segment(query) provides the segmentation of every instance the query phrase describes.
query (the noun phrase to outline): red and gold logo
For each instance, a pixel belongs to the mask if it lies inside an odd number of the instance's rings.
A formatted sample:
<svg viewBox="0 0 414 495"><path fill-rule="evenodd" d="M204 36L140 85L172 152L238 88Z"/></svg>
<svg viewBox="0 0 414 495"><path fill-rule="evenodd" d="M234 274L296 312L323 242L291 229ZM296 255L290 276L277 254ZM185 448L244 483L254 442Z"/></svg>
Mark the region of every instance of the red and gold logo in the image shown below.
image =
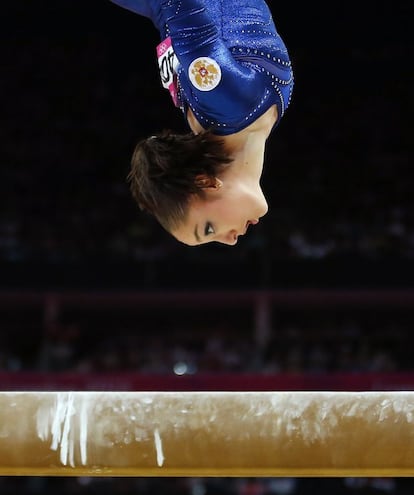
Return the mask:
<svg viewBox="0 0 414 495"><path fill-rule="evenodd" d="M194 86L201 91L211 91L218 85L221 79L221 70L219 64L214 60L208 57L201 57L196 59L190 64L189 71L189 78Z"/></svg>

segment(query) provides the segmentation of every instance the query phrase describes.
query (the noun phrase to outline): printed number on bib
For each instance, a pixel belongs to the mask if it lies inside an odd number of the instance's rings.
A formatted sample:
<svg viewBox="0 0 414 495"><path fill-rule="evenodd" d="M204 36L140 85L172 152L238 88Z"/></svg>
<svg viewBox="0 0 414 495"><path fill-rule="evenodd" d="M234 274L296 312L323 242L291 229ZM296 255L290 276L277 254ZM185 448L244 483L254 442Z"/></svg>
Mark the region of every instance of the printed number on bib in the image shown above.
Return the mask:
<svg viewBox="0 0 414 495"><path fill-rule="evenodd" d="M157 46L157 51L158 63L161 80L163 87L169 90L175 106L179 106L178 98L176 70L175 69L178 62L173 49L170 36Z"/></svg>

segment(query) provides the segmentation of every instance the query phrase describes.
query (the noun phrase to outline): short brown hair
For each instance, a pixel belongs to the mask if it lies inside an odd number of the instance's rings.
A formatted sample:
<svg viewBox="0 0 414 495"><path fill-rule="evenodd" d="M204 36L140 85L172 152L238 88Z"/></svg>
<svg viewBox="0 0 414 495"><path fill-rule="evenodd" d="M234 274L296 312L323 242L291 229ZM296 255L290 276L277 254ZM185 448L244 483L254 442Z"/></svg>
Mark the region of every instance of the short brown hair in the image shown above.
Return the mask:
<svg viewBox="0 0 414 495"><path fill-rule="evenodd" d="M225 149L223 141L208 130L196 135L192 133L184 134L175 134L170 131L164 131L160 134L138 142L134 151L131 162L131 169L127 178L133 196L140 208L153 214L166 230L171 231L178 227L185 219L188 209L188 204L192 194L203 196L203 189L196 179L200 175L214 178L232 161Z"/></svg>

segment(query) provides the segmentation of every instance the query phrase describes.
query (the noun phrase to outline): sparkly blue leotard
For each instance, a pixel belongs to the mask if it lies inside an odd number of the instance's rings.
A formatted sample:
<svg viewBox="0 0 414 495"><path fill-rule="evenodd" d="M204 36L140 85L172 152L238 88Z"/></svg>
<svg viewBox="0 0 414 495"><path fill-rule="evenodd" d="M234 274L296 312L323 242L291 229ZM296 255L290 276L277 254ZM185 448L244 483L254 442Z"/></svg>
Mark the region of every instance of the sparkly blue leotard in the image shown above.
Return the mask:
<svg viewBox="0 0 414 495"><path fill-rule="evenodd" d="M290 102L293 88L293 74L287 50L283 41L277 32L269 9L264 0L110 0L136 13L150 18L160 33L162 39L170 37L177 62L174 66L177 80L178 105L186 115L189 106L203 127L212 129L215 134L226 135L237 132L248 126L276 103L278 111L278 124Z"/></svg>

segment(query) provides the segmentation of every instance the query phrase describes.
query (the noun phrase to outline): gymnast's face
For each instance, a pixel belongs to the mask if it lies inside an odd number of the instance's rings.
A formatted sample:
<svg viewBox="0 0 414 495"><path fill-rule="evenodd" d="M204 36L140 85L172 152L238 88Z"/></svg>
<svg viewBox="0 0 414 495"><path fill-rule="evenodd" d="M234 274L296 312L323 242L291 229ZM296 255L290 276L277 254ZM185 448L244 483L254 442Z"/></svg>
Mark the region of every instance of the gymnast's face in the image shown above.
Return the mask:
<svg viewBox="0 0 414 495"><path fill-rule="evenodd" d="M240 235L245 235L249 227L258 223L260 218L267 213L268 205L259 184L246 183L242 181L228 181L216 179L214 183L204 188L205 196L201 198L195 195L190 201L188 213L185 220L172 234L180 241L190 246L196 246L211 242L217 242L230 245L235 245Z"/></svg>

